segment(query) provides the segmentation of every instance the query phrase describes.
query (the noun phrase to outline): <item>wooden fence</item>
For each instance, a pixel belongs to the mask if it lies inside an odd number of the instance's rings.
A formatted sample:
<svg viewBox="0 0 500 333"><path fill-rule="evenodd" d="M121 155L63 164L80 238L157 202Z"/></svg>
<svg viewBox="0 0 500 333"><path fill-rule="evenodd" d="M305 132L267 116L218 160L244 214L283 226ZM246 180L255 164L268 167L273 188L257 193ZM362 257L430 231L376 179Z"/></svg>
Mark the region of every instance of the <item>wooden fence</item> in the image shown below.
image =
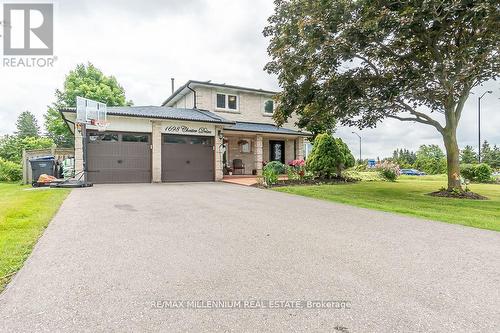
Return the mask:
<svg viewBox="0 0 500 333"><path fill-rule="evenodd" d="M38 157L50 156L54 156L57 161L61 162L65 159L70 157L74 157L74 148L59 148L51 147L53 148L30 150L23 150L22 158L23 176L23 184L30 184L32 181L32 173L31 166L29 162L30 159Z"/></svg>

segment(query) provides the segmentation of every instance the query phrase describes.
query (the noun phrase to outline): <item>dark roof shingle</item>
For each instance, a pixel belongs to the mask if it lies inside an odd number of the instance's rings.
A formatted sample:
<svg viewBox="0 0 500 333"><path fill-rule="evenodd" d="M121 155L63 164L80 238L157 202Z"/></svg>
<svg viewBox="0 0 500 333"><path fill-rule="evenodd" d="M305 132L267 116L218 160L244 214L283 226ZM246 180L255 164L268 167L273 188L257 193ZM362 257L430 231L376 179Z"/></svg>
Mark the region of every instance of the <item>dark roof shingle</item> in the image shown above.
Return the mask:
<svg viewBox="0 0 500 333"><path fill-rule="evenodd" d="M311 134L307 132L298 131L290 129L279 127L275 125L271 124L261 123L241 122L237 122L233 125L225 126L224 129L230 131L254 132L261 133L278 134L291 135L310 136Z"/></svg>
<svg viewBox="0 0 500 333"><path fill-rule="evenodd" d="M121 107L107 107L107 115L138 117L165 119L184 120L191 121L215 123L228 124L233 124L235 123L206 110L177 108L158 106L125 106ZM76 112L76 108L65 108L60 111L67 112Z"/></svg>

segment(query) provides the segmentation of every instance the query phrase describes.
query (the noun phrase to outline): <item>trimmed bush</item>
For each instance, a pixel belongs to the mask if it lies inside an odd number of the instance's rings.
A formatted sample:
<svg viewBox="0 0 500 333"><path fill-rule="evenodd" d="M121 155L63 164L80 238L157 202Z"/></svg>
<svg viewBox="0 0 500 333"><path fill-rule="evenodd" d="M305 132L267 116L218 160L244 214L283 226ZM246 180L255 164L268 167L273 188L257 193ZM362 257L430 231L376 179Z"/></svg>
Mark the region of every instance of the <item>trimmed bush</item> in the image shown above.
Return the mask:
<svg viewBox="0 0 500 333"><path fill-rule="evenodd" d="M13 162L4 160L5 159L0 158L0 181L18 181L22 179L22 169L21 165Z"/></svg>
<svg viewBox="0 0 500 333"><path fill-rule="evenodd" d="M327 133L320 134L315 138L312 151L306 162L306 168L320 178L329 179L336 177L340 178L342 170L354 166L355 160L347 145L339 138L335 138Z"/></svg>
<svg viewBox="0 0 500 333"><path fill-rule="evenodd" d="M487 182L491 181L492 175L492 169L488 164L482 163L475 166L475 180L479 182Z"/></svg>
<svg viewBox="0 0 500 333"><path fill-rule="evenodd" d="M487 182L491 181L492 177L492 168L488 164L483 163L479 164L464 164L460 166L460 172L462 177L470 181L481 182Z"/></svg>

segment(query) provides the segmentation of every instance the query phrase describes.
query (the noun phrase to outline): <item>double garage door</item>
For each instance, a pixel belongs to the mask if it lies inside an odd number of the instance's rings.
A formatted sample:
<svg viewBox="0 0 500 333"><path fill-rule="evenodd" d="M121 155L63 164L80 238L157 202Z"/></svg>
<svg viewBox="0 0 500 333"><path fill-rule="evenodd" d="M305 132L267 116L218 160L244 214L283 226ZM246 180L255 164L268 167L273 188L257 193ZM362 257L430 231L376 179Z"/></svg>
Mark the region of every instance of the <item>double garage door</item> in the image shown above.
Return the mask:
<svg viewBox="0 0 500 333"><path fill-rule="evenodd" d="M95 183L150 183L152 178L151 172L152 166L151 133L101 132L89 132L87 148L87 165L89 181ZM214 181L214 160L213 137L167 135L162 135L162 181Z"/></svg>

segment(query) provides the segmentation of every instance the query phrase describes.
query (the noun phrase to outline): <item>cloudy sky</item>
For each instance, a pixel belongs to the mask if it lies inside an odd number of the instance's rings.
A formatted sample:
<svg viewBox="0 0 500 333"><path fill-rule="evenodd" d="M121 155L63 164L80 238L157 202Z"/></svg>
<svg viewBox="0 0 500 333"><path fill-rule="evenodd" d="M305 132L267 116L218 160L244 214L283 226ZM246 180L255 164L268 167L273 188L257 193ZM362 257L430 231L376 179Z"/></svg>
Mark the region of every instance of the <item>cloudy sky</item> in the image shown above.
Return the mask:
<svg viewBox="0 0 500 333"><path fill-rule="evenodd" d="M273 11L272 0L195 0L133 1L129 0L83 1L55 1L55 53L57 60L53 68L10 68L0 67L0 135L14 132L16 116L22 111L28 110L36 114L41 125L46 107L54 101L54 90L62 87L65 74L79 63L91 62L107 74L115 75L126 91L127 99L132 99L135 105L158 105L170 94L170 78L175 77L177 86L190 79L203 80L273 90L279 89L276 79L262 70L268 59L266 51L267 41L261 34L267 18ZM375 129L359 131L353 128L339 128L336 134L345 140L357 155L358 139L351 131L356 131L363 136L363 157L389 156L396 146L416 150L420 144L442 144L439 134L432 128L415 123L402 123L395 120L386 120ZM466 105L459 133L459 144L477 146L477 95L490 88L494 93L485 97L482 104L482 137L500 145L500 82L489 82L476 90Z"/></svg>

